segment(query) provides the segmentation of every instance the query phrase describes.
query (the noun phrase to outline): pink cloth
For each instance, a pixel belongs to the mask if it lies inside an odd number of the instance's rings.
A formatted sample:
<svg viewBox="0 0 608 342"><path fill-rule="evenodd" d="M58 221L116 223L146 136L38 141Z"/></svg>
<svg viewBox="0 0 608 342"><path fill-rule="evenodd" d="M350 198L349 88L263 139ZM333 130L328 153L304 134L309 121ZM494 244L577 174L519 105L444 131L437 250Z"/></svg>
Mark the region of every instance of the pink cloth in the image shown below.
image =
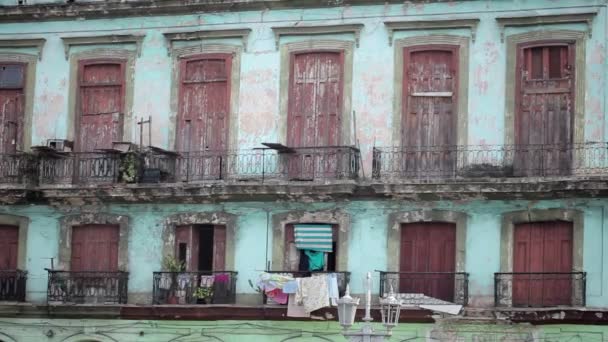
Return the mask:
<svg viewBox="0 0 608 342"><path fill-rule="evenodd" d="M277 303L282 304L287 304L288 300L288 294L283 293L281 289L276 288L272 290L267 292L266 291L266 296L270 298Z"/></svg>

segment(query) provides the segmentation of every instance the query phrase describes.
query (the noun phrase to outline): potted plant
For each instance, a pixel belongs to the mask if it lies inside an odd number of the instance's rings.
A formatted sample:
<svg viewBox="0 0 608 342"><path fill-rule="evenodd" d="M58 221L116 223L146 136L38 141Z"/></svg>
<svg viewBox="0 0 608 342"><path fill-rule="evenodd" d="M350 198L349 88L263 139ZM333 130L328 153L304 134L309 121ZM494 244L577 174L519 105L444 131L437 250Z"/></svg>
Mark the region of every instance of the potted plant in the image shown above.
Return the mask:
<svg viewBox="0 0 608 342"><path fill-rule="evenodd" d="M185 271L185 265L183 261L178 260L173 257L165 257L163 260L163 267L166 272L170 272L169 277L164 279L160 278L162 283L164 281L169 283L168 290L169 288L169 292L167 300L167 304L178 304L178 298L176 294L177 290L178 283L177 278L179 273ZM162 274L164 278L167 274Z"/></svg>
<svg viewBox="0 0 608 342"><path fill-rule="evenodd" d="M213 288L211 287L198 287L194 293L193 296L204 303L205 304L211 304L212 299L213 295Z"/></svg>

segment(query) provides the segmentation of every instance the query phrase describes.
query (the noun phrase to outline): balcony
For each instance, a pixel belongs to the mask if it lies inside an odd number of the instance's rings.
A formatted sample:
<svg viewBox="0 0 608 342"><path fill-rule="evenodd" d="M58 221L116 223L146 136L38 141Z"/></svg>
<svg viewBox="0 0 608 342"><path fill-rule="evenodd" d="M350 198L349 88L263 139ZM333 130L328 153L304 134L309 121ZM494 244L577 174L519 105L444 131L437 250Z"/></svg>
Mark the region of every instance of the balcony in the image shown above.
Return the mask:
<svg viewBox="0 0 608 342"><path fill-rule="evenodd" d="M154 272L153 277L153 304L235 304L236 282L237 272L227 271L200 271L198 272Z"/></svg>
<svg viewBox="0 0 608 342"><path fill-rule="evenodd" d="M120 153L108 152L58 152L41 154L39 158L39 181L40 185L95 184L112 184L118 181L120 173L122 156Z"/></svg>
<svg viewBox="0 0 608 342"><path fill-rule="evenodd" d="M350 272L324 271L311 271L313 272L305 271L265 271L265 273L276 274L288 275L294 278L298 278L309 277L313 274L326 274L333 273L337 275L338 290L341 298L345 294L346 288L350 281ZM263 304L270 304L270 302L265 294L263 294Z"/></svg>
<svg viewBox="0 0 608 342"><path fill-rule="evenodd" d="M37 174L36 165L36 160L32 155L23 153L17 154L0 154L0 184L23 185L36 181Z"/></svg>
<svg viewBox="0 0 608 342"><path fill-rule="evenodd" d="M391 272L379 271L380 275L380 297L384 296L392 290L404 299L408 299L409 295L420 294L440 300L462 305L467 305L468 301L468 273L460 272ZM416 304L433 304L432 301L424 302L428 299L420 299L423 301Z"/></svg>
<svg viewBox="0 0 608 342"><path fill-rule="evenodd" d="M47 270L48 274L47 301L50 303L57 303L64 304L68 303L77 304L127 304L128 282L129 272L77 271L79 272Z"/></svg>
<svg viewBox="0 0 608 342"><path fill-rule="evenodd" d="M536 307L575 306L585 306L586 300L586 272L551 272L533 273L516 272L514 273L495 273L495 306L500 307Z"/></svg>
<svg viewBox="0 0 608 342"><path fill-rule="evenodd" d="M373 153L372 178L381 182L398 180L405 181L462 180L478 178L553 177L563 177L568 176L583 177L608 176L608 144L602 143L540 145L517 145L449 146L415 147L374 147Z"/></svg>
<svg viewBox="0 0 608 342"><path fill-rule="evenodd" d="M21 302L25 301L26 288L27 272L19 270L0 270L0 301L14 301Z"/></svg>

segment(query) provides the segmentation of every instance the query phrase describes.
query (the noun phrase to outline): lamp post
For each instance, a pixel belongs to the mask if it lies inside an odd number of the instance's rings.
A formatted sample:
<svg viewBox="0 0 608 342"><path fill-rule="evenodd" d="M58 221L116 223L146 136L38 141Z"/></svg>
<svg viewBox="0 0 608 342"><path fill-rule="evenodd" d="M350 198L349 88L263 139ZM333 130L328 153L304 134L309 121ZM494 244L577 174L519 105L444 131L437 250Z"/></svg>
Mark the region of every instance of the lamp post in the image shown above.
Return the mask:
<svg viewBox="0 0 608 342"><path fill-rule="evenodd" d="M391 288L389 295L387 297L380 299L382 319L382 322L387 331L375 332L371 323L373 320L370 314L371 306L371 273L368 272L365 280L366 294L365 315L363 319L364 323L359 331L348 331L354 323L356 310L359 303L359 298L351 298L348 285L344 296L338 300L338 318L343 330L342 334L351 342L377 342L384 341L390 337L392 333L391 331L398 323L401 305L401 300L396 299Z"/></svg>

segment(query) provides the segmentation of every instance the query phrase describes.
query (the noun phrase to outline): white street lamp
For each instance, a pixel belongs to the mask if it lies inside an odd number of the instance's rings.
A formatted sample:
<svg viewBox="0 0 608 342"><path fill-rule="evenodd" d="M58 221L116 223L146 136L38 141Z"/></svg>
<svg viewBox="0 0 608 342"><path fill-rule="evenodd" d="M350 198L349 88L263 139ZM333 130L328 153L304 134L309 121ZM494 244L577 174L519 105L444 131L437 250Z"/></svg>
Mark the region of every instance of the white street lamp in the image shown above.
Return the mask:
<svg viewBox="0 0 608 342"><path fill-rule="evenodd" d="M381 299L381 307L382 319L383 325L387 328L386 332L375 332L371 324L373 320L370 313L371 307L371 273L369 271L366 277L366 302L364 322L360 331L353 332L347 331L354 323L356 310L359 303L359 298L352 298L350 295L348 285L345 295L338 300L338 316L340 324L344 328L343 335L351 342L378 342L383 341L391 336L391 331L398 323L401 304L401 301L396 299L392 290L388 297Z"/></svg>

